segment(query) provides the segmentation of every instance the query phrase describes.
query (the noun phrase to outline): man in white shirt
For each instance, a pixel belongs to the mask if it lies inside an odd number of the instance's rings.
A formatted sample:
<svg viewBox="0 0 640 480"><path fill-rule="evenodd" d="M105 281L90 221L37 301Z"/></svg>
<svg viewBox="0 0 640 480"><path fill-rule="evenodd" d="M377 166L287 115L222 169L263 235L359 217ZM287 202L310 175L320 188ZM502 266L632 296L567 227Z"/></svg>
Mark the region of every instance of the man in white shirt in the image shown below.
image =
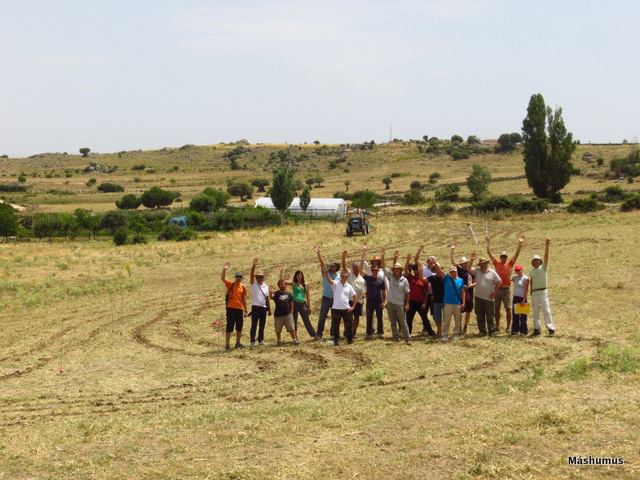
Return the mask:
<svg viewBox="0 0 640 480"><path fill-rule="evenodd" d="M387 303L386 307L392 331L393 339L397 341L400 339L398 329L399 326L406 343L410 344L411 340L406 319L406 313L409 309L409 300L410 286L408 280L402 276L403 266L398 263L394 263L392 269L385 268L384 253L381 260L385 275L389 281L389 287L387 295ZM399 251L394 252L394 259L398 259Z"/></svg>
<svg viewBox="0 0 640 480"><path fill-rule="evenodd" d="M354 289L348 282L349 272L341 270L338 282L333 280L326 269L323 269L323 273L333 292L332 319L330 332L333 339L333 346L339 345L340 331L340 323L344 320L344 329L348 344L353 343L353 329L352 324L354 307L358 301L358 297ZM315 245L314 250L321 259L320 248Z"/></svg>
<svg viewBox="0 0 640 480"><path fill-rule="evenodd" d="M494 300L500 288L502 281L499 275L493 270L489 268L489 260L484 258L480 257L478 261L479 266L476 268L470 266L470 262L467 263L467 270L472 274L475 279L475 310L480 336L483 337L488 335L491 337L495 336L497 330L495 322L495 313Z"/></svg>
<svg viewBox="0 0 640 480"><path fill-rule="evenodd" d="M269 287L264 281L265 276L263 272L256 272L256 266L258 262L258 258L254 258L253 261L250 274L251 294L252 307L251 308L251 319L250 340L251 346L255 346L256 342L256 329L257 331L257 340L260 346L268 345L264 342L264 333L266 322L266 317L271 314L270 307L270 292Z"/></svg>
<svg viewBox="0 0 640 480"><path fill-rule="evenodd" d="M357 295L358 301L354 306L353 315L353 323L352 327L353 331L353 337L355 337L363 309L363 303L365 288L365 281L361 273L360 267L359 263L353 262L351 269L347 268L346 261L348 253L345 249L342 254L342 270L349 272L348 282L354 289Z"/></svg>

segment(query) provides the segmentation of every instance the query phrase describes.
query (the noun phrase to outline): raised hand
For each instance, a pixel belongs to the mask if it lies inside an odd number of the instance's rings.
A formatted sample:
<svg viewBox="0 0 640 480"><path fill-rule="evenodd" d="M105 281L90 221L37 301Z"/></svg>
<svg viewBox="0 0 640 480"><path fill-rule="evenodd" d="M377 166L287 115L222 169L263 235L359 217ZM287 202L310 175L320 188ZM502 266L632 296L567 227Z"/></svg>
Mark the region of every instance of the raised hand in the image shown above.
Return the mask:
<svg viewBox="0 0 640 480"><path fill-rule="evenodd" d="M342 258L346 258L348 254L348 252L349 251L345 250L342 253Z"/></svg>
<svg viewBox="0 0 640 480"><path fill-rule="evenodd" d="M549 245L551 244L551 240L550 238L546 238L545 243L545 245Z"/></svg>
<svg viewBox="0 0 640 480"><path fill-rule="evenodd" d="M523 234L521 232L518 236L518 242L521 244L523 244L525 240L525 238Z"/></svg>
<svg viewBox="0 0 640 480"><path fill-rule="evenodd" d="M486 242L489 243L490 241L490 235L487 233L485 236Z"/></svg>
<svg viewBox="0 0 640 480"><path fill-rule="evenodd" d="M320 247L318 246L314 246L313 249L314 252L319 255L320 253Z"/></svg>
<svg viewBox="0 0 640 480"><path fill-rule="evenodd" d="M365 244L363 244L362 248L363 252L366 252L368 250L368 246L365 242Z"/></svg>
<svg viewBox="0 0 640 480"><path fill-rule="evenodd" d="M409 263L411 259L411 254L407 254L406 259L407 263Z"/></svg>
<svg viewBox="0 0 640 480"><path fill-rule="evenodd" d="M395 250L394 252L394 256L397 257L398 257L400 253L399 250Z"/></svg>
<svg viewBox="0 0 640 480"><path fill-rule="evenodd" d="M259 259L256 257L254 257L252 261L253 265L256 265L258 263Z"/></svg>
<svg viewBox="0 0 640 480"><path fill-rule="evenodd" d="M224 265L224 270L228 270L230 267L230 262L225 262Z"/></svg>

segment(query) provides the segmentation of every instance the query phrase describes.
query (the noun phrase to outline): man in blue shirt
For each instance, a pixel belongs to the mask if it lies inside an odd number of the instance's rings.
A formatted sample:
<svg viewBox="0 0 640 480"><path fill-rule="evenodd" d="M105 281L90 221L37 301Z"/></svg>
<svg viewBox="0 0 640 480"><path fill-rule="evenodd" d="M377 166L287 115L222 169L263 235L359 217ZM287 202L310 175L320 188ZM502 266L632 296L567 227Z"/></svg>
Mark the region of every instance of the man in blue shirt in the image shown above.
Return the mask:
<svg viewBox="0 0 640 480"><path fill-rule="evenodd" d="M325 274L325 270L329 277L335 282L339 280L339 276L337 272L338 264L332 261L328 266L328 270L321 255L319 249L316 253L321 267L323 286L323 290L318 323L316 339L321 340L322 338L326 319L333 306L333 298L334 296L332 286L329 282Z"/></svg>
<svg viewBox="0 0 640 480"><path fill-rule="evenodd" d="M463 280L458 277L457 267L453 264L449 269L449 273L446 275L440 266L436 263L436 275L443 279L444 293L443 299L444 307L441 336L441 341L446 342L448 339L451 316L453 315L455 320L454 335L453 339L458 339L461 333L461 313L464 309L465 305L465 299L463 290L464 284Z"/></svg>

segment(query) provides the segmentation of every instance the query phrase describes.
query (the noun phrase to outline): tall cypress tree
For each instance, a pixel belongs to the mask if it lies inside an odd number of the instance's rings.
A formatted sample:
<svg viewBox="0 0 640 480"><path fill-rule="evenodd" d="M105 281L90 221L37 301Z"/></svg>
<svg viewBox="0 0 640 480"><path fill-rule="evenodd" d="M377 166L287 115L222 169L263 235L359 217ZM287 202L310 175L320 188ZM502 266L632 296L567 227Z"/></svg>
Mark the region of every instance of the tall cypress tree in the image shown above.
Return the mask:
<svg viewBox="0 0 640 480"><path fill-rule="evenodd" d="M525 164L525 172L529 186L533 189L535 195L556 202L561 202L560 191L569 181L571 172L573 168L570 162L571 155L575 149L571 133L567 131L562 118L562 109L558 109L554 112L551 108L547 107L541 94L533 94L531 98L527 110L527 115L523 121L522 138L524 148L523 157ZM546 128L548 118L548 135Z"/></svg>
<svg viewBox="0 0 640 480"><path fill-rule="evenodd" d="M283 164L274 168L271 191L270 195L273 204L278 211L280 215L281 224L284 223L284 213L290 205L294 197L293 171L288 164Z"/></svg>

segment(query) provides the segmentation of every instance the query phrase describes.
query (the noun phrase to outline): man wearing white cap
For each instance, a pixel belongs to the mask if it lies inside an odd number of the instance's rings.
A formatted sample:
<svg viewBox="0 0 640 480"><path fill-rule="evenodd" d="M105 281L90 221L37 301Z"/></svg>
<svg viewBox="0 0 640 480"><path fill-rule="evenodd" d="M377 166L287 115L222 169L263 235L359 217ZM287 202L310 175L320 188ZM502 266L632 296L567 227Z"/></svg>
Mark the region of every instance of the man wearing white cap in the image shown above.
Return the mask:
<svg viewBox="0 0 640 480"><path fill-rule="evenodd" d="M410 286L408 280L402 276L403 266L398 263L394 263L392 269L385 268L384 254L381 259L381 265L389 282L389 286L387 296L387 303L386 307L392 331L393 339L397 341L400 339L398 329L398 324L407 345L411 342L410 336L406 319L406 313L409 309L409 302ZM397 251L395 257L397 260Z"/></svg>
<svg viewBox="0 0 640 480"><path fill-rule="evenodd" d="M442 323L441 341L447 341L448 337L451 318L452 315L455 321L454 334L454 340L459 338L461 333L461 311L464 310L465 302L463 289L464 285L463 280L458 277L457 266L453 265L449 268L449 273L446 274L438 264L436 267L436 274L444 280L444 311Z"/></svg>
<svg viewBox="0 0 640 480"><path fill-rule="evenodd" d="M551 240L548 237L545 242L544 262L539 255L534 255L531 262L533 268L529 274L529 284L531 295L531 301L533 313L533 324L534 330L531 336L537 336L541 334L540 315L540 310L542 309L546 326L550 336L554 335L555 331L555 327L553 323L547 287L547 275L549 251Z"/></svg>

